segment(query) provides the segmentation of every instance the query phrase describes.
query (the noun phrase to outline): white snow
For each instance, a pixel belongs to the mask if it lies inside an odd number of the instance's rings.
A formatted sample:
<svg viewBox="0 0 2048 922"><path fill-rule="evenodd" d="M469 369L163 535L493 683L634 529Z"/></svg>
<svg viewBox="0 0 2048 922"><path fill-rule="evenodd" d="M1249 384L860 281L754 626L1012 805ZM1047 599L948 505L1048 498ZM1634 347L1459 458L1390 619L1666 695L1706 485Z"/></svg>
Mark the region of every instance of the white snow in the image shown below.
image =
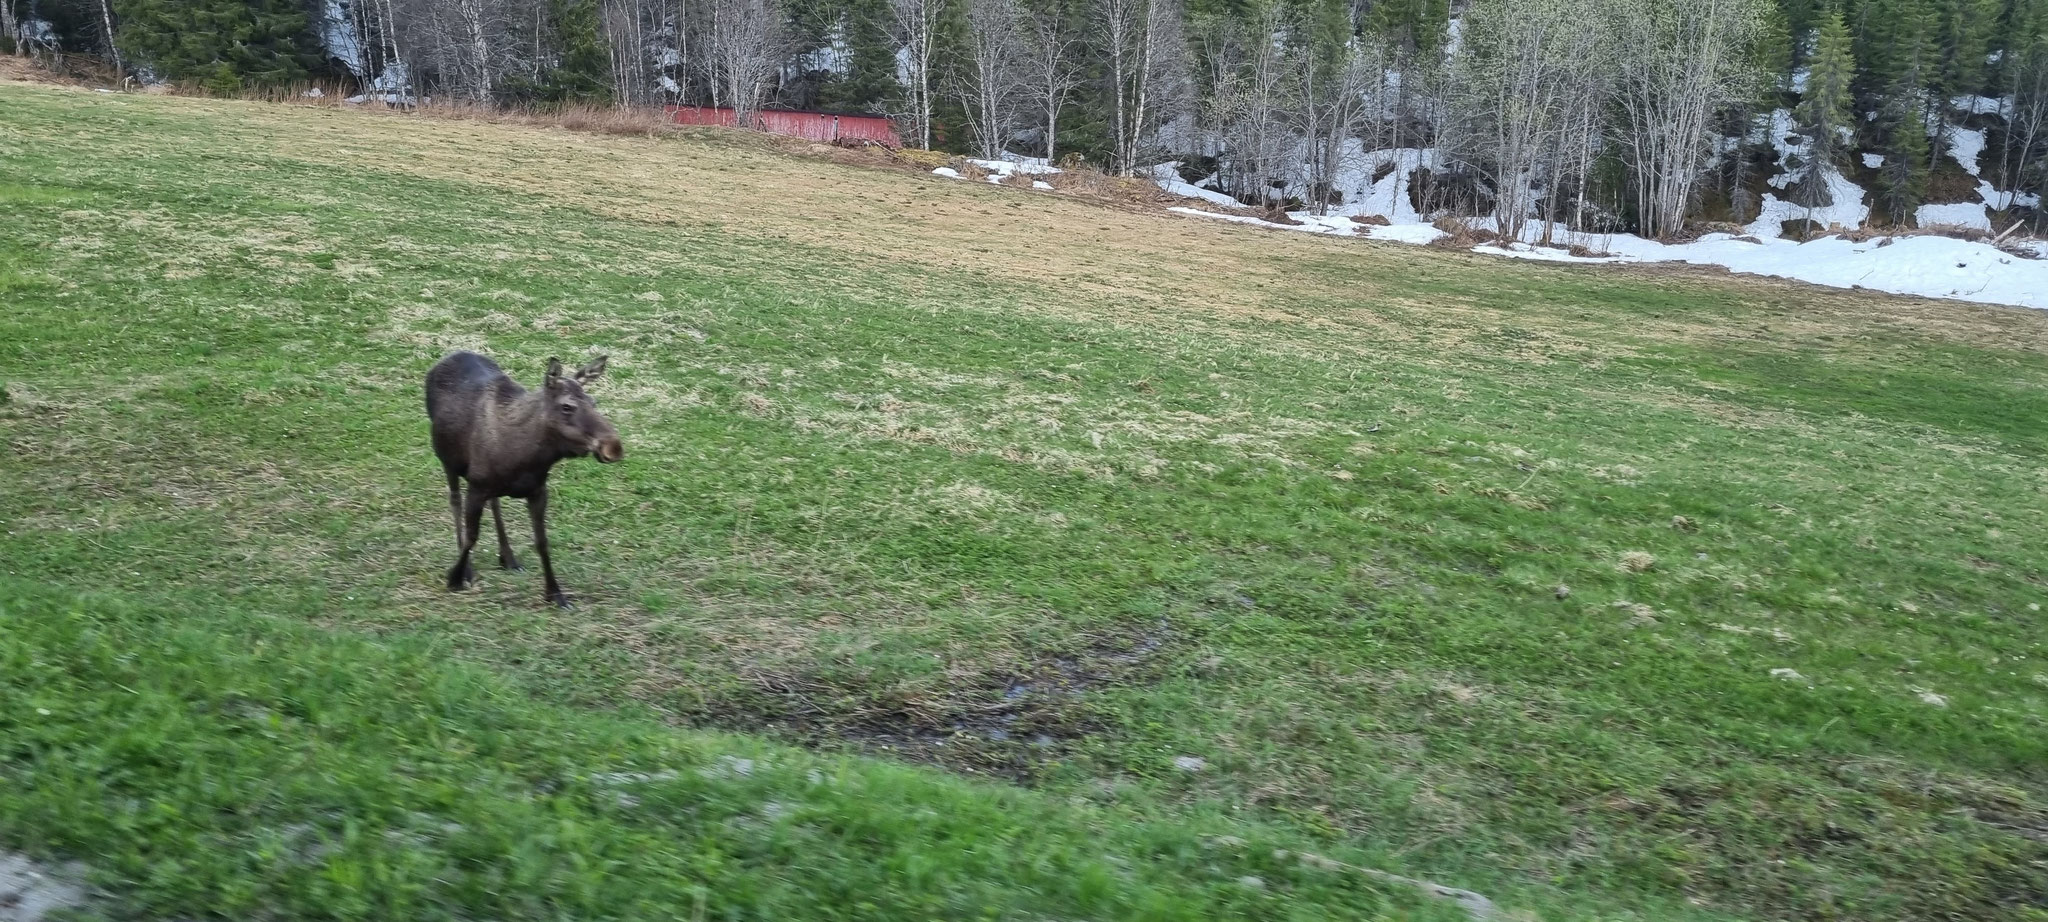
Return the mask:
<svg viewBox="0 0 2048 922"><path fill-rule="evenodd" d="M1984 230L1991 230L1991 224L1985 205L1977 203L1953 203L1949 204L1931 204L1919 206L1915 213L1917 225L1922 228L1941 226L1963 227Z"/></svg>
<svg viewBox="0 0 2048 922"><path fill-rule="evenodd" d="M1825 178L1832 204L1809 209L1768 192L1764 194L1758 217L1744 228L1751 235L1774 237L1783 235L1783 222L1808 218L1823 227L1859 228L1870 215L1863 189L1832 166L1827 166ZM1777 189L1784 190L1802 176L1810 163L1810 142L1797 130L1787 109L1773 111L1767 138L1778 152L1781 166L1797 158L1802 165L1796 170L1788 169L1771 178L1768 184ZM1790 142L1790 137L1799 137L1798 143Z"/></svg>
<svg viewBox="0 0 2048 922"><path fill-rule="evenodd" d="M367 76L366 60L348 7L344 0L325 0L321 5L317 25L321 41L330 56L338 60L356 77Z"/></svg>
<svg viewBox="0 0 2048 922"><path fill-rule="evenodd" d="M1980 156L1987 143L1985 132L1951 125L1951 140L1948 153L1968 174L1979 178L1977 190L1983 205L1993 209L2002 209L2012 206L2039 207L2039 196L2028 193L2013 193L2000 191L1989 181L1981 177Z"/></svg>
<svg viewBox="0 0 2048 922"><path fill-rule="evenodd" d="M1885 156L1881 154L1868 153L1864 153L1860 156L1865 167L1873 169L1882 167L1885 161Z"/></svg>
<svg viewBox="0 0 2048 922"><path fill-rule="evenodd" d="M1857 243L1833 235L1806 242L1712 234L1684 244L1666 244L1630 235L1575 234L1557 227L1553 239L1582 245L1605 256L1573 256L1567 249L1514 242L1476 247L1475 252L1518 258L1584 263L1669 262L1722 266L1737 273L1793 279L1835 288L1859 288L1927 297L2048 309L2048 259L2032 260L2012 256L1987 244L1931 235L1874 239ZM1222 214L1177 207L1177 212L1273 229L1426 244L1444 235L1429 225L1359 226L1295 213L1302 226L1275 225L1243 214ZM1524 231L1529 240L1541 239L1542 222L1532 222ZM2048 255L2048 242L2038 248Z"/></svg>
<svg viewBox="0 0 2048 922"><path fill-rule="evenodd" d="M1021 174L1031 176L1053 175L1062 172L1043 158L1025 157L1005 152L1000 160L988 160L968 158L965 162L976 166L987 172L985 180L992 184L999 184L1012 175ZM950 167L940 167L933 170L932 174L950 178L963 178L962 174ZM1054 186L1042 180L1034 179L1031 187L1038 190L1052 190Z"/></svg>
<svg viewBox="0 0 2048 922"><path fill-rule="evenodd" d="M680 95L682 91L680 87L672 77L665 75L661 75L658 79L659 84L664 91L674 95Z"/></svg>
<svg viewBox="0 0 2048 922"><path fill-rule="evenodd" d="M852 51L844 33L843 27L835 27L828 43L799 57L797 67L798 71L823 71L838 75L844 75L851 72Z"/></svg>
<svg viewBox="0 0 2048 922"><path fill-rule="evenodd" d="M1792 90L1797 93L1803 94L1807 86L1811 71L1810 67L1802 67L1797 69L1792 73L1790 82Z"/></svg>
<svg viewBox="0 0 2048 922"><path fill-rule="evenodd" d="M1667 244L1634 236L1578 233L1561 226L1550 227L1554 246L1540 246L1545 222L1529 221L1521 239L1475 247L1473 251L1506 257L1563 262L1674 262L1721 266L1738 273L1785 278L1838 288L1859 288L1919 296L2048 309L2048 259L2019 258L1987 244L1931 235L1852 241L1831 235L1804 242L1779 238L1779 222L1808 216L1805 209L1766 193L1764 216L1750 226L1752 237L1715 233L1687 243ZM1175 163L1158 164L1142 172L1167 191L1231 208L1229 213L1174 206L1171 212L1271 229L1412 244L1427 244L1445 237L1409 204L1407 182L1414 170L1438 163L1434 149L1363 150L1348 150L1334 184L1345 200L1321 216L1304 211L1289 214L1295 225L1273 224L1253 215L1228 196L1182 181ZM1827 179L1836 204L1812 210L1813 221L1859 227L1868 215L1862 188L1831 170ZM1983 204L1925 205L1917 215L1922 225L1990 226ZM1060 172L1041 159L1005 154L1001 160L969 160L996 180L1018 173L1035 176ZM1803 148L1784 141L1790 130L1789 112L1775 112L1771 139L1783 155ZM1391 219L1391 225L1366 225L1350 220L1353 216L1380 215ZM1467 222L1476 229L1497 227L1490 217ZM1576 244L1602 256L1574 256L1568 247ZM932 174L961 179L957 169L938 167ZM1375 183L1371 175L1390 163L1394 168ZM2048 242L2029 244L2048 258ZM1034 179L1033 188L1050 189L1050 184Z"/></svg>
<svg viewBox="0 0 2048 922"><path fill-rule="evenodd" d="M1033 158L1004 153L1002 159L996 160L971 159L967 161L1001 177L1007 177L1015 173L1023 173L1029 175L1055 174L1062 171L1052 166L1043 158Z"/></svg>
<svg viewBox="0 0 2048 922"><path fill-rule="evenodd" d="M1223 193L1201 188L1183 181L1178 174L1178 162L1168 162L1155 165L1149 169L1149 177L1163 189L1171 194L1200 199L1228 207L1241 207L1235 199Z"/></svg>
<svg viewBox="0 0 2048 922"><path fill-rule="evenodd" d="M2004 111L2004 101L1998 98L1975 95L1962 95L1953 97L1950 101L1953 107L1968 114L1981 114L2002 115Z"/></svg>
<svg viewBox="0 0 2048 922"><path fill-rule="evenodd" d="M1974 177L1980 174L1979 157L1987 143L1984 133L1978 130L1952 126L1949 155L1967 172Z"/></svg>

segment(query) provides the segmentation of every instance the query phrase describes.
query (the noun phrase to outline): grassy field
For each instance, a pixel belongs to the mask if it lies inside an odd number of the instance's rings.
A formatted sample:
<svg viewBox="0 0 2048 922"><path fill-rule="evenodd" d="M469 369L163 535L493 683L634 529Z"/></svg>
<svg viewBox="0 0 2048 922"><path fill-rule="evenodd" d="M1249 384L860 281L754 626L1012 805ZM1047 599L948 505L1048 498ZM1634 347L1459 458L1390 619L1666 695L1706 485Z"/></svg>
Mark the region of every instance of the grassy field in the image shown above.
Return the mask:
<svg viewBox="0 0 2048 922"><path fill-rule="evenodd" d="M728 133L618 139L493 124L0 84L0 847L91 866L101 914L119 918L1460 919L1460 910L1334 862L1475 889L1520 918L2048 920L2048 315L1683 272L1551 266L1265 231L870 166ZM574 612L543 606L538 574L485 570L475 592L441 589L454 548L420 401L425 368L450 348L483 349L530 383L548 357L612 356L596 394L627 442L626 464L559 468L550 530Z"/></svg>

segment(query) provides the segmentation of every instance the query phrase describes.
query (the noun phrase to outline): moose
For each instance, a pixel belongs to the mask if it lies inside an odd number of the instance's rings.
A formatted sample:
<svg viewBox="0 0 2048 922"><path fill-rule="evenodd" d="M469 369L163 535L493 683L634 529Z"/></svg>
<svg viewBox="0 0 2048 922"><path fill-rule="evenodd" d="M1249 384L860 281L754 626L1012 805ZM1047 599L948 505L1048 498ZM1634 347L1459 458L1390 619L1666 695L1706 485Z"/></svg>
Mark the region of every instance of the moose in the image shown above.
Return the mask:
<svg viewBox="0 0 2048 922"><path fill-rule="evenodd" d="M462 350L445 356L427 372L425 390L433 448L445 472L460 556L447 574L447 589L458 592L476 582L470 554L479 536L482 512L488 504L496 530L500 568L523 570L511 549L500 511L501 497L525 498L545 579L545 598L562 609L571 606L552 569L545 523L548 500L547 480L553 466L562 459L590 455L603 464L622 460L624 448L613 425L598 412L585 387L604 373L608 357L599 356L567 376L559 359L549 358L542 387L532 392L524 388L487 357Z"/></svg>

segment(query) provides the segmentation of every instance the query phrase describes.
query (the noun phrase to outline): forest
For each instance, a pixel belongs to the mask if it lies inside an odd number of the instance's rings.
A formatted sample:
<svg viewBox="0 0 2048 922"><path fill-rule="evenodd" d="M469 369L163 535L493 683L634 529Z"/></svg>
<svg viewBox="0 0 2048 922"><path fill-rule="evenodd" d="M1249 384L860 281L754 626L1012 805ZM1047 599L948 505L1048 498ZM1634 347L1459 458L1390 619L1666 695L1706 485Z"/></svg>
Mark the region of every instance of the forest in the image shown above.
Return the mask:
<svg viewBox="0 0 2048 922"><path fill-rule="evenodd" d="M1417 211L1492 216L1505 236L1531 224L1667 238L1701 226L1753 221L1769 193L1813 211L1843 194L1868 196L1869 224L1908 227L1929 203L1982 201L1998 227L2041 221L2037 205L2048 162L2048 0L0 0L0 51L94 60L139 83L169 83L225 96L260 88L338 85L368 101L520 107L691 104L732 107L743 124L763 109L815 109L889 114L908 145L989 157L1029 155L1126 174L1170 161L1183 177L1253 205L1317 209L1341 199L1336 180L1366 152L1428 151L1427 165L1409 186Z"/></svg>

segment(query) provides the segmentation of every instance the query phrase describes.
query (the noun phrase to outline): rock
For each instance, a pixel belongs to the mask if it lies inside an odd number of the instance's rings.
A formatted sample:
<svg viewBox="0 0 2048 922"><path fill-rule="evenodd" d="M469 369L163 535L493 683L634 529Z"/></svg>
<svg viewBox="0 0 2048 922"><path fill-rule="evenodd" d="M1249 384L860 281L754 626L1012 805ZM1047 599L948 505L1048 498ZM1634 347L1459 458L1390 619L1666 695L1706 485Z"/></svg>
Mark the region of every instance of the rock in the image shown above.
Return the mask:
<svg viewBox="0 0 2048 922"><path fill-rule="evenodd" d="M1783 667L1770 669L1770 676L1789 681L1802 681L1806 678L1794 669Z"/></svg>
<svg viewBox="0 0 2048 922"><path fill-rule="evenodd" d="M1567 598L1571 595L1571 590L1569 586L1564 584L1560 584L1555 587L1554 594L1557 599L1562 600Z"/></svg>
<svg viewBox="0 0 2048 922"><path fill-rule="evenodd" d="M1266 884L1262 877L1247 875L1237 879L1238 884L1249 889L1264 889Z"/></svg>
<svg viewBox="0 0 2048 922"><path fill-rule="evenodd" d="M1206 767L1206 761L1202 758L1190 756L1178 756L1173 761L1174 767L1182 771L1191 773L1203 771Z"/></svg>
<svg viewBox="0 0 2048 922"><path fill-rule="evenodd" d="M85 894L82 888L27 858L10 852L0 851L0 922L40 922L52 913L80 905L84 900Z"/></svg>

